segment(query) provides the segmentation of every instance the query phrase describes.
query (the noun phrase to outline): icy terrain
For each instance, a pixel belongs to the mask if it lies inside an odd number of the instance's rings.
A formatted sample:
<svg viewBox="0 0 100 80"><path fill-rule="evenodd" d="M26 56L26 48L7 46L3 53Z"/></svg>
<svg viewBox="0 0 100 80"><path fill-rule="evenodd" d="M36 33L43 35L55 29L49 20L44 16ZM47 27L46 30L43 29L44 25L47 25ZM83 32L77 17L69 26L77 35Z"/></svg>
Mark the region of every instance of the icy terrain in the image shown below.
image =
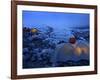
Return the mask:
<svg viewBox="0 0 100 80"><path fill-rule="evenodd" d="M74 54L74 53L73 49L70 49L70 45L66 46L69 48L67 48L68 50L64 52L64 49L62 53L57 53L57 49L58 45L60 47L59 45L68 44L70 43L68 41L71 36L74 36L76 38L77 42L79 42L82 46L84 45L86 46L87 44L89 49L89 28L87 27L81 27L83 28L78 27L66 28L68 26L65 26L65 28L60 28L62 27L55 28L50 26L44 25L41 26L43 27L39 26L33 26L29 28L27 27L23 27L23 68L37 68L52 67L56 67L73 66L84 66L89 65L89 53L85 54L81 53L81 55ZM69 51L70 50L72 51Z"/></svg>

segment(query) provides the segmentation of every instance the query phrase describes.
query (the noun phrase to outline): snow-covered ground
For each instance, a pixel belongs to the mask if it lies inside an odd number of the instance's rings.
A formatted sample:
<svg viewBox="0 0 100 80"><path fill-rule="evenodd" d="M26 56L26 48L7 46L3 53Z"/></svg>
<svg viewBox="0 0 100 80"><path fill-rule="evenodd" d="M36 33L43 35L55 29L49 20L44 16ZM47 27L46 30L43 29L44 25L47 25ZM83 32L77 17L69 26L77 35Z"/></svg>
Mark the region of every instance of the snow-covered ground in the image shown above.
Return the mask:
<svg viewBox="0 0 100 80"><path fill-rule="evenodd" d="M76 38L77 42L82 43L81 45L85 45L84 44L88 45L88 49L89 47L89 31L88 27L83 29L81 29L77 27L75 29L75 27L70 28L66 26L62 28L61 27L55 28L50 26L44 25L40 26L36 26L28 28L27 27L23 27L23 68L35 68L42 67L40 68L45 67L51 67L58 66L56 67L65 66L76 66L89 65L89 51L88 54L82 54L79 56L75 55L73 51L68 51L71 49L65 48L68 49L66 53L67 54L71 53L69 54L71 55L67 55L63 54L64 50L60 55L59 51L57 54L56 52L57 46L64 44L68 44L68 41L70 37L74 36ZM38 31L36 32L31 32L32 29L36 29ZM69 45L66 47L70 47L70 45ZM65 59L64 61L61 59ZM54 65L55 64L57 65Z"/></svg>

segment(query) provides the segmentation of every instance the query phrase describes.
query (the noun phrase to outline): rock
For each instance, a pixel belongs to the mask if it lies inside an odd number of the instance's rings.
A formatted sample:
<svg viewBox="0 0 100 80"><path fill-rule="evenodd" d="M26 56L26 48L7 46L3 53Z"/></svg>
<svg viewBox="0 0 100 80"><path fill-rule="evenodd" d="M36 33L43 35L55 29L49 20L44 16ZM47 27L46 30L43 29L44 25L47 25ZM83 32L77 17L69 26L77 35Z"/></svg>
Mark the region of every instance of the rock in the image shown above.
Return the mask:
<svg viewBox="0 0 100 80"><path fill-rule="evenodd" d="M31 55L29 53L25 53L23 56L23 60L27 61L30 60Z"/></svg>
<svg viewBox="0 0 100 80"><path fill-rule="evenodd" d="M37 54L35 53L34 52L31 56L31 61L33 62L38 60Z"/></svg>
<svg viewBox="0 0 100 80"><path fill-rule="evenodd" d="M29 52L28 48L23 48L23 53L28 53Z"/></svg>

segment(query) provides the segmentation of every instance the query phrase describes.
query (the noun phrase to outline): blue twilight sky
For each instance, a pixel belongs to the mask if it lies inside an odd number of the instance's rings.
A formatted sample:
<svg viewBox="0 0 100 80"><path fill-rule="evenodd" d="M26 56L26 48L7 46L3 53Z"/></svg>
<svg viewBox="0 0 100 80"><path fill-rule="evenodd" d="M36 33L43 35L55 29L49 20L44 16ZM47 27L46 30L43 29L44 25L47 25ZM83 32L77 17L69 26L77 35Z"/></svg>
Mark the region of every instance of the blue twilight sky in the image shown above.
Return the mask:
<svg viewBox="0 0 100 80"><path fill-rule="evenodd" d="M51 26L55 28L62 27L84 27L88 26L89 28L89 14L75 13L68 13L54 12L50 12L36 11L23 11L22 13L22 17L23 27L27 27L40 26L44 25L49 26Z"/></svg>

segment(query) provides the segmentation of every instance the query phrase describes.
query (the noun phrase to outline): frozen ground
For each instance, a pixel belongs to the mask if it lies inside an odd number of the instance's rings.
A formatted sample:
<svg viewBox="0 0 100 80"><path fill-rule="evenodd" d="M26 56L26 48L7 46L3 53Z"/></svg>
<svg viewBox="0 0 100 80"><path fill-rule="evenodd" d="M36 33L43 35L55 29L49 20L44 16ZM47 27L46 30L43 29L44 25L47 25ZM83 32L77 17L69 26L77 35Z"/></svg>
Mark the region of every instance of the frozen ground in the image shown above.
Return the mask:
<svg viewBox="0 0 100 80"><path fill-rule="evenodd" d="M84 44L88 45L89 48L89 30L88 27L79 28L81 27L70 28L70 29L65 27L65 28L61 29L63 28L56 28L56 29L50 26L46 26L44 24L41 28L41 26L38 27L36 26L28 28L27 27L23 27L23 68L40 68L49 67L53 67L57 66L55 67L70 66L82 66L89 65L89 52L87 56L87 54L82 54L79 56L75 54L73 53L75 52L69 52L69 51L67 52L71 54L69 55L64 56L66 55L63 52L59 55L58 56L59 52L57 55L56 50L57 46L62 44L66 44L68 43L68 39L72 36L74 36L77 40L79 42L83 44ZM60 59L59 56L62 56ZM63 59L65 60L62 60Z"/></svg>

